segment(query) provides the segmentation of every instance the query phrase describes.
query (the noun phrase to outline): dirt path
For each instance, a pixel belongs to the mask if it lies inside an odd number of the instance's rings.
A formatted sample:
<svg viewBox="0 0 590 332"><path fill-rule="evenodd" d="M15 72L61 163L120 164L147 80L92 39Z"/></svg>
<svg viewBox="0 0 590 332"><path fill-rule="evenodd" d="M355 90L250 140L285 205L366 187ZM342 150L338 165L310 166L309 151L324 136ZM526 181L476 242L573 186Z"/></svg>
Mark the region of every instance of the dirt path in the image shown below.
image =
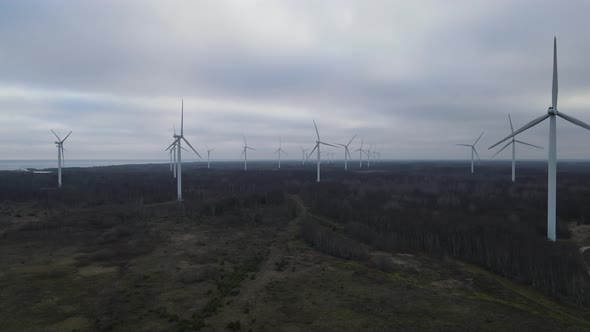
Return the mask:
<svg viewBox="0 0 590 332"><path fill-rule="evenodd" d="M227 327L228 322L239 320L241 323L242 330L246 330L255 323L255 317L264 316L268 314L276 314L275 309L265 305L265 289L274 282L282 280L288 276L280 266L289 261L292 255L296 253L291 243L296 239L299 233L300 221L306 215L307 211L303 203L298 196L293 195L287 197L297 204L297 217L289 221L284 228L280 231L272 242L269 248L269 254L266 260L262 264L254 280L248 279L242 282L240 294L234 298L231 304L224 307L222 312L208 320L208 323L213 330L220 330Z"/></svg>

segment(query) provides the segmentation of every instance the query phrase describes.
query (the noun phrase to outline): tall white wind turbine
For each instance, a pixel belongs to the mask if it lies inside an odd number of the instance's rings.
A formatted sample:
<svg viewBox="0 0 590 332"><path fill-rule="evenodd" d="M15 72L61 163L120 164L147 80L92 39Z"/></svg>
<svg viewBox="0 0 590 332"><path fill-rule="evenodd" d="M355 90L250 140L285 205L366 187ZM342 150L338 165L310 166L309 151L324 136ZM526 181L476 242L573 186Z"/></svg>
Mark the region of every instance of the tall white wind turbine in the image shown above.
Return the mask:
<svg viewBox="0 0 590 332"><path fill-rule="evenodd" d="M177 193L178 201L182 201L182 162L181 153L183 149L181 145L183 141L191 148L200 159L203 159L200 155L183 135L183 99L181 105L181 128L180 135L175 134L173 135L174 141L169 147L175 146L177 158L176 163L177 172L176 176L177 180Z"/></svg>
<svg viewBox="0 0 590 332"><path fill-rule="evenodd" d="M511 140L503 147L492 156L492 159L507 147L511 145L512 145L512 182L515 182L515 159L516 151L515 153L516 143L517 143L541 149L543 149L543 148L535 145L518 140L515 139L514 135ZM513 125L511 119L510 114L508 114L509 121L512 134L513 133L514 133Z"/></svg>
<svg viewBox="0 0 590 332"><path fill-rule="evenodd" d="M252 150L256 150L255 149L248 146L246 141L245 136L243 136L244 144L244 145L243 149L242 154L244 157L244 170L247 171L247 151L248 149Z"/></svg>
<svg viewBox="0 0 590 332"><path fill-rule="evenodd" d="M310 149L304 149L301 145L300 148L302 152L302 165L304 166L305 164L306 156L305 152L309 150Z"/></svg>
<svg viewBox="0 0 590 332"><path fill-rule="evenodd" d="M51 131L57 139L57 141L55 141L56 146L58 149L58 187L61 188L62 186L62 171L64 151L63 144L70 135L72 131L69 132L63 140L51 129Z"/></svg>
<svg viewBox="0 0 590 332"><path fill-rule="evenodd" d="M210 154L213 150L214 152L214 147L213 149L209 149L207 145L206 144L207 152L207 167L209 170L210 166Z"/></svg>
<svg viewBox="0 0 590 332"><path fill-rule="evenodd" d="M277 153L278 153L278 169L282 168L281 167L281 154L283 153L287 154L282 148L282 141L280 137L279 138L279 148L274 152Z"/></svg>
<svg viewBox="0 0 590 332"><path fill-rule="evenodd" d="M548 239L552 241L556 241L556 154L557 150L556 143L556 120L557 116L583 128L590 130L590 125L566 114L559 111L557 106L558 96L558 82L557 53L556 38L554 38L553 69L552 92L552 104L548 109L547 114L533 120L489 148L490 149L549 118L549 138L548 161L548 194L547 215L548 219L547 232Z"/></svg>
<svg viewBox="0 0 590 332"><path fill-rule="evenodd" d="M338 148L338 146L327 143L321 141L318 129L315 120L313 121L317 136L316 144L308 156L308 159L313 153L313 152L317 150L317 181L319 184L320 180L320 171L321 157L320 146L323 145L330 146Z"/></svg>
<svg viewBox="0 0 590 332"><path fill-rule="evenodd" d="M344 169L347 170L347 161L349 156L352 160L348 147L353 141L356 137L358 135L354 135L351 139L347 144L337 144L339 145L343 147L344 147L345 158L344 159L345 163L344 164Z"/></svg>
<svg viewBox="0 0 590 332"><path fill-rule="evenodd" d="M471 151L471 172L473 175L474 171L474 153L477 157L480 162L481 160L479 156L475 147L485 132L486 131L482 132L476 141L472 144L456 144L459 146L463 146L470 147Z"/></svg>
<svg viewBox="0 0 590 332"><path fill-rule="evenodd" d="M354 151L355 152L359 151L359 168L362 168L362 155L365 151L364 149L363 151L364 138L364 136L362 139L360 148Z"/></svg>

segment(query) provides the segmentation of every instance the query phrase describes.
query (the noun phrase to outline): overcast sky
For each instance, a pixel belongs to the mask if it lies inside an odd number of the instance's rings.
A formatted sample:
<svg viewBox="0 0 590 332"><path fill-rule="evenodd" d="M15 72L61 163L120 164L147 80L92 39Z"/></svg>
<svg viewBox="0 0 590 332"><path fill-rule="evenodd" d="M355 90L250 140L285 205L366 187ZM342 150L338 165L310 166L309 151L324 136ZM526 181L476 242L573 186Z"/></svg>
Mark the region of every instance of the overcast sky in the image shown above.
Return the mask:
<svg viewBox="0 0 590 332"><path fill-rule="evenodd" d="M65 145L69 159L167 159L165 149L180 126L180 98L184 98L185 136L200 152L215 147L212 158L239 158L243 146L242 133L256 150L248 154L253 159L271 159L281 137L289 158L300 158L299 146L312 147L316 138L312 120L317 122L323 141L342 143L354 136L364 137L364 145L375 144L385 159L460 159L469 157L469 149L454 146L458 143L472 143L484 129L486 133L478 145L482 158L493 155L487 148L509 133L508 112L517 127L545 113L550 103L553 36L558 37L559 87L559 110L590 123L590 1L382 1L378 0L208 1L0 1L0 159L55 159L56 151L50 127L62 135L74 130ZM590 132L558 119L558 156L562 158L590 158ZM520 139L546 148L548 122L520 135ZM546 159L546 151L520 147L519 158ZM351 145L354 150L360 145L360 138Z"/></svg>

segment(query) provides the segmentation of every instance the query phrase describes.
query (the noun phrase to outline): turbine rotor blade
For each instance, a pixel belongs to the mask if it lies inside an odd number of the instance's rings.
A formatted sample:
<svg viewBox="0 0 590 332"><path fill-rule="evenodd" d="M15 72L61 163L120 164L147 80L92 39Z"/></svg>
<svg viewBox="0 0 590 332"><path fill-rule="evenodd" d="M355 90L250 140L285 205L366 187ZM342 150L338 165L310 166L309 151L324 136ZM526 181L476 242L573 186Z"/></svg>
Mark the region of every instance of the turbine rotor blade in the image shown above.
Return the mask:
<svg viewBox="0 0 590 332"><path fill-rule="evenodd" d="M348 143L347 145L346 143L346 146L350 145L352 142L357 136L356 133Z"/></svg>
<svg viewBox="0 0 590 332"><path fill-rule="evenodd" d="M479 161L481 161L481 159L478 154L476 149L474 148L476 147L472 147L473 150Z"/></svg>
<svg viewBox="0 0 590 332"><path fill-rule="evenodd" d="M476 145L481 138L485 132L486 131L483 131L473 145L474 147Z"/></svg>
<svg viewBox="0 0 590 332"><path fill-rule="evenodd" d="M61 142L61 140L57 134L52 130L54 129L50 129L51 131L55 136L58 140L59 141Z"/></svg>
<svg viewBox="0 0 590 332"><path fill-rule="evenodd" d="M69 135L65 135L67 136L61 141L62 143L65 142L67 138L71 135L72 131L71 131L67 134Z"/></svg>
<svg viewBox="0 0 590 332"><path fill-rule="evenodd" d="M541 149L545 149L542 147L538 146L528 143L518 140L515 140L515 142L517 142L521 144L527 145L533 147Z"/></svg>
<svg viewBox="0 0 590 332"><path fill-rule="evenodd" d="M568 121L581 127L586 129L590 130L590 125L582 121L575 118L564 113L558 112L557 115Z"/></svg>
<svg viewBox="0 0 590 332"><path fill-rule="evenodd" d="M473 147L473 145L463 144L455 144L458 146L462 146Z"/></svg>
<svg viewBox="0 0 590 332"><path fill-rule="evenodd" d="M494 154L491 158L493 158L497 155L507 147L514 142L510 141L507 144Z"/></svg>
<svg viewBox="0 0 590 332"><path fill-rule="evenodd" d="M312 150L307 156L306 160L310 159L309 158L318 147L319 145L319 143L317 143Z"/></svg>
<svg viewBox="0 0 590 332"><path fill-rule="evenodd" d="M197 155L200 159L202 159L201 155L197 152L197 149L196 151L192 145L191 145L187 139L181 136L182 138Z"/></svg>
<svg viewBox="0 0 590 332"><path fill-rule="evenodd" d="M512 125L512 123L510 114L508 114L509 121L511 129L511 132L514 133L513 123Z"/></svg>
<svg viewBox="0 0 590 332"><path fill-rule="evenodd" d="M178 138L174 140L173 143L172 143L168 146L169 147L165 149L165 151L170 149L177 144L178 140Z"/></svg>
<svg viewBox="0 0 590 332"><path fill-rule="evenodd" d="M183 136L183 98L181 101L181 134L179 135Z"/></svg>
<svg viewBox="0 0 590 332"><path fill-rule="evenodd" d="M552 105L553 109L557 110L558 92L558 79L557 58L557 50L556 37L554 37L554 46L553 67L553 72L552 93Z"/></svg>
<svg viewBox="0 0 590 332"><path fill-rule="evenodd" d="M546 114L533 120L528 123L522 127L506 137L490 147L487 149L491 149L509 139L526 130L538 124L551 116L549 115L550 114Z"/></svg>
<svg viewBox="0 0 590 332"><path fill-rule="evenodd" d="M333 147L340 148L339 146L323 142L320 141L319 143L325 145L331 146Z"/></svg>
<svg viewBox="0 0 590 332"><path fill-rule="evenodd" d="M313 120L314 125L316 132L318 140L319 141L320 141L320 137L319 132L317 126L315 122L315 120Z"/></svg>

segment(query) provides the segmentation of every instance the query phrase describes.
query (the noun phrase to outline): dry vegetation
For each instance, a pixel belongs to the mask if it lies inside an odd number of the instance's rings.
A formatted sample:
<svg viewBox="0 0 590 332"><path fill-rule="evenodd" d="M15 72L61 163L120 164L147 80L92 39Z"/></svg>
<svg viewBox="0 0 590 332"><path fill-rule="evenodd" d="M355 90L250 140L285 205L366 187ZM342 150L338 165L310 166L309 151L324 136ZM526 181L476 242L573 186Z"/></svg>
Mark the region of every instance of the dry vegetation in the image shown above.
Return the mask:
<svg viewBox="0 0 590 332"><path fill-rule="evenodd" d="M387 211L401 212L410 203L430 208L431 201L436 207L428 213L444 215L445 206L459 207L465 216L476 216L487 211L480 203L488 192L501 197L501 190L488 184L473 188L470 180L465 181L461 190L477 192L471 200L450 191L440 191L441 183L425 177L419 167L410 173L423 180L398 177L394 166L387 172L354 174L340 185L328 182L318 186L307 180L308 173L286 169L284 174L255 171L247 175L229 170L195 171L187 167L185 204L173 203L173 188L165 193L171 180L164 168L132 166L78 171L87 177L60 192L38 189L51 175L27 174L1 183L30 183L10 200L6 191L0 191L0 221L0 326L7 331L168 331L387 330L590 330L590 311L565 297L545 295L521 280L513 281L484 269L484 264L439 250L404 244L387 245L371 240L343 215L362 222L371 216L362 204L387 217ZM517 191L528 197L536 197L532 179ZM589 239L572 229L572 239L582 244ZM531 217L520 210L513 222ZM535 226L525 226L537 237ZM382 200L379 191L387 191L386 199ZM115 187L115 182L124 179L122 187ZM428 186L430 196L423 194Z"/></svg>

